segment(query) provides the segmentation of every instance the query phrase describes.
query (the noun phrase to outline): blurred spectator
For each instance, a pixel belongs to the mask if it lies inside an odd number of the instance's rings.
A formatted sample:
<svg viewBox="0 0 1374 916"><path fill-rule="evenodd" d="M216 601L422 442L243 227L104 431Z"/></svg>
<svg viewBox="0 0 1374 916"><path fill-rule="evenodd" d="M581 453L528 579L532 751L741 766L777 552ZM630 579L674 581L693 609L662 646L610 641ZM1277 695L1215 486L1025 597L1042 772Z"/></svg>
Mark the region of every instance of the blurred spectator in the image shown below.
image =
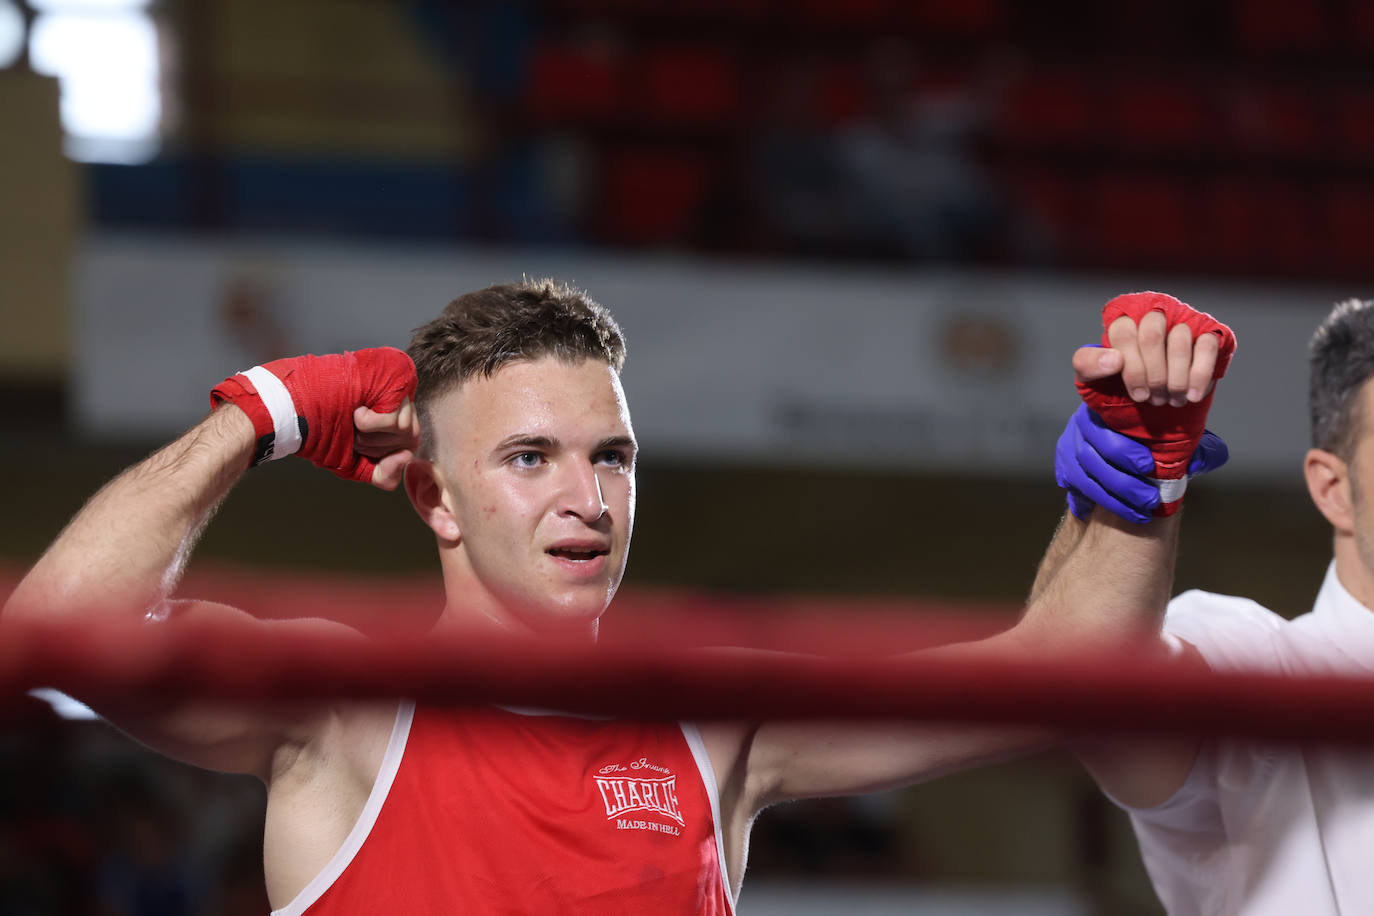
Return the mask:
<svg viewBox="0 0 1374 916"><path fill-rule="evenodd" d="M758 240L764 249L779 249L791 253L825 253L850 249L857 226L857 215L850 210L853 195L845 193L845 175L841 173L834 133L821 104L823 67L814 60L786 62L777 72L761 114L763 119L753 143L752 184L763 238Z"/></svg>
<svg viewBox="0 0 1374 916"><path fill-rule="evenodd" d="M990 58L977 82L937 89L920 84L916 55L907 44L884 42L875 46L867 63L871 95L871 113L841 132L837 145L838 165L849 201L846 208L856 214L858 238L876 254L887 254L923 261L960 261L994 254L1011 239L1009 207L978 161L976 142L990 122L1012 69L1004 57Z"/></svg>
<svg viewBox="0 0 1374 916"><path fill-rule="evenodd" d="M8 720L8 731L0 736L0 916L61 916L90 913L90 873L95 852L90 834L89 797L80 769L74 767L69 753L71 733L44 702L32 700L22 714Z"/></svg>
<svg viewBox="0 0 1374 916"><path fill-rule="evenodd" d="M261 916L268 911L260 856L265 794L257 780L211 773L157 758L101 722L74 722L58 720L46 704L36 700L21 718L7 720L11 730L0 735L0 916Z"/></svg>
<svg viewBox="0 0 1374 916"><path fill-rule="evenodd" d="M775 875L786 875L814 880L838 876L877 876L898 874L909 867L898 806L893 792L866 796L812 799L800 804L778 806L756 825L751 843L751 867Z"/></svg>
<svg viewBox="0 0 1374 916"><path fill-rule="evenodd" d="M174 807L170 799L164 798L143 772L135 771L114 782L107 790L106 828L108 832L106 853L98 868L97 886L100 903L96 910L101 916L190 916L196 911L193 902L201 896L194 885L189 864L185 857L185 814Z"/></svg>

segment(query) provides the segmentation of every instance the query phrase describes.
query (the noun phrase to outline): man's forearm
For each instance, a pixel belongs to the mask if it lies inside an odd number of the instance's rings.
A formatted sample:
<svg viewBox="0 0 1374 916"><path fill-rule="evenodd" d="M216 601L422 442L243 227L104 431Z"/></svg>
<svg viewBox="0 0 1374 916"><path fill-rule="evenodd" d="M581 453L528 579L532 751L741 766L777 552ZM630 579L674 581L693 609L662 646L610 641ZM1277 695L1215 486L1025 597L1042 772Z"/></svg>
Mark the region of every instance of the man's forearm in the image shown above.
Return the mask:
<svg viewBox="0 0 1374 916"><path fill-rule="evenodd" d="M1098 507L1087 525L1075 522L1082 529L1077 541L1059 563L1045 583L1038 580L1021 627L1034 632L1037 639L1095 642L1157 637L1171 590L1180 515L1154 519L1142 526L1125 521ZM1047 553L1042 575L1052 557Z"/></svg>
<svg viewBox="0 0 1374 916"><path fill-rule="evenodd" d="M1070 512L1066 511L1038 568L1027 602L1028 606L1033 605L1039 598L1045 589L1058 573L1067 559L1079 544L1087 527L1086 523L1081 521Z"/></svg>
<svg viewBox="0 0 1374 916"><path fill-rule="evenodd" d="M1080 543L1027 616L1035 621L1036 633L1051 643L1087 652L1099 646L1111 650L1126 646L1137 652L1157 652L1162 659L1169 653L1161 636L1163 618L1171 591L1180 513L1139 526L1124 521L1098 507ZM1104 791L1121 803L1144 808L1165 802L1184 784L1200 746L1197 737L1130 739L1088 736L1075 737L1071 748Z"/></svg>
<svg viewBox="0 0 1374 916"><path fill-rule="evenodd" d="M203 525L250 464L255 438L252 423L234 406L221 407L175 441L121 474L92 497L28 573L4 607L4 616L14 618L113 611L146 612L170 594Z"/></svg>

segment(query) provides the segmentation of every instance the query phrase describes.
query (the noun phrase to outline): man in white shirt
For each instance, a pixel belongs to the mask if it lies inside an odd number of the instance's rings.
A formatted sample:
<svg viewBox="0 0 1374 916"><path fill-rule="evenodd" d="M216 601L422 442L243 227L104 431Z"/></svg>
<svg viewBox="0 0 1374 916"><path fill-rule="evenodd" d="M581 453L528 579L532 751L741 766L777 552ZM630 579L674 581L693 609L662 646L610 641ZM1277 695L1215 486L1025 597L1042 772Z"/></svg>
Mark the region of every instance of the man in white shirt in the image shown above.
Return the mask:
<svg viewBox="0 0 1374 916"><path fill-rule="evenodd" d="M1160 898L1171 914L1235 914L1277 916L1374 912L1374 757L1366 750L1320 746L1297 746L1242 739L1210 738L1126 748L1084 759L1106 793L1130 813L1145 864ZM1312 445L1303 466L1312 501L1332 525L1334 557L1312 611L1289 621L1247 599L1189 590L1169 603L1163 636L1215 670L1250 670L1301 676L1374 674L1374 509L1369 499L1374 482L1374 301L1348 300L1338 304L1314 335L1310 345Z"/></svg>

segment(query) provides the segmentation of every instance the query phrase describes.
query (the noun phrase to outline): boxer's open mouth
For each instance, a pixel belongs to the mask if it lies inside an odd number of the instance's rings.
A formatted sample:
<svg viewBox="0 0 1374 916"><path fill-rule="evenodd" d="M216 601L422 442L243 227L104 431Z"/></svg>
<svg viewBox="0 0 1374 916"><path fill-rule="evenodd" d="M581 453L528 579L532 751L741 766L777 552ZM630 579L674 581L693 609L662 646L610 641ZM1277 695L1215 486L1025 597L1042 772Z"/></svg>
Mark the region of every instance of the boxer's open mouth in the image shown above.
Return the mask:
<svg viewBox="0 0 1374 916"><path fill-rule="evenodd" d="M553 548L546 551L553 556L574 561L585 561L590 560L602 555L608 554L609 550L595 549L588 549L584 550L567 548Z"/></svg>

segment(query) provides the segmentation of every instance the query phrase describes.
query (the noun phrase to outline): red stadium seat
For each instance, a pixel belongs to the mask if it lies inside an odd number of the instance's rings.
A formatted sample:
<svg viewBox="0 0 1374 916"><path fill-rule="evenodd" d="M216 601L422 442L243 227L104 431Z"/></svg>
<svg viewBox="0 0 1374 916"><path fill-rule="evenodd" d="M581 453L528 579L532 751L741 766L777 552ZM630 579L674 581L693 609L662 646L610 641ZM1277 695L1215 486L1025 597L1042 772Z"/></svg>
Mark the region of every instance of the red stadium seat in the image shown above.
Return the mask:
<svg viewBox="0 0 1374 916"><path fill-rule="evenodd" d="M1374 5L1364 0L1350 0L1345 6L1348 17L1341 25L1342 30L1354 47L1365 51L1374 50Z"/></svg>
<svg viewBox="0 0 1374 916"><path fill-rule="evenodd" d="M1210 128L1212 121L1197 83L1176 79L1139 77L1118 82L1110 94L1107 106L1116 145L1133 149L1195 151L1211 143Z"/></svg>
<svg viewBox="0 0 1374 916"><path fill-rule="evenodd" d="M706 163L692 154L676 150L641 149L625 151L611 158L603 178L602 214L604 235L609 242L632 245L676 243L686 241L695 229L705 195L709 187L710 171Z"/></svg>
<svg viewBox="0 0 1374 916"><path fill-rule="evenodd" d="M1247 271L1262 273L1311 274L1319 270L1327 255L1312 196L1308 191L1292 182L1262 178L1226 177L1211 182L1192 198L1188 207L1201 266L1208 269Z"/></svg>
<svg viewBox="0 0 1374 916"><path fill-rule="evenodd" d="M1005 23L1006 13L1001 0L910 0L905 4L901 4L906 10L906 15L931 33L957 33L969 35L975 35L997 30Z"/></svg>
<svg viewBox="0 0 1374 916"><path fill-rule="evenodd" d="M556 8L562 8L581 13L607 13L625 11L630 11L652 5L653 0L555 0L549 5Z"/></svg>
<svg viewBox="0 0 1374 916"><path fill-rule="evenodd" d="M632 82L638 114L651 120L673 124L725 124L733 121L741 107L741 85L738 61L732 53L715 47L703 46L661 47L648 51L636 67L636 77Z"/></svg>
<svg viewBox="0 0 1374 916"><path fill-rule="evenodd" d="M1008 139L1029 145L1081 147L1094 145L1098 141L1097 96L1082 74L1034 74L1015 87L999 115L999 131Z"/></svg>
<svg viewBox="0 0 1374 916"><path fill-rule="evenodd" d="M1259 219L1264 267L1288 273L1305 275L1318 272L1328 256L1316 207L1317 201L1312 191L1295 181L1265 181L1257 185L1263 207Z"/></svg>
<svg viewBox="0 0 1374 916"><path fill-rule="evenodd" d="M1329 25L1324 4L1291 0L1233 0L1232 7L1233 32L1242 48L1256 53L1299 52L1315 52L1323 50L1329 42Z"/></svg>
<svg viewBox="0 0 1374 916"><path fill-rule="evenodd" d="M1267 245L1265 234L1267 215L1265 202L1252 183L1244 179L1227 178L1213 182L1197 195L1194 202L1194 236L1200 248L1200 254L1218 269L1242 271L1263 265Z"/></svg>
<svg viewBox="0 0 1374 916"><path fill-rule="evenodd" d="M676 14L690 14L703 18L710 18L724 20L757 20L767 17L773 10L773 0L672 0L659 5Z"/></svg>
<svg viewBox="0 0 1374 916"><path fill-rule="evenodd" d="M1265 93L1263 103L1273 145L1277 151L1294 156L1306 156L1319 151L1324 132L1322 101L1317 94L1302 87L1277 87Z"/></svg>
<svg viewBox="0 0 1374 916"><path fill-rule="evenodd" d="M870 94L864 76L856 65L838 64L831 67L820 77L817 89L818 105L822 119L829 124L841 124L849 122L863 114L868 109Z"/></svg>
<svg viewBox="0 0 1374 916"><path fill-rule="evenodd" d="M1096 247L1111 263L1151 265L1182 266L1192 261L1191 215L1182 188L1176 179L1152 175L1110 176L1099 181L1096 190Z"/></svg>
<svg viewBox="0 0 1374 916"><path fill-rule="evenodd" d="M1371 216L1374 212L1374 183L1342 184L1329 188L1324 197L1322 209L1326 227L1327 247L1334 269L1364 281L1368 277L1370 265L1374 263L1374 248L1369 229Z"/></svg>
<svg viewBox="0 0 1374 916"><path fill-rule="evenodd" d="M1374 90L1349 90L1337 98L1335 141L1331 146L1331 153L1340 156L1365 161L1374 153Z"/></svg>
<svg viewBox="0 0 1374 916"><path fill-rule="evenodd" d="M1304 159L1327 154L1322 145L1329 131L1326 100L1315 90L1304 85L1253 86L1247 83L1235 83L1219 96L1218 120L1230 150L1242 156L1263 159L1275 157Z"/></svg>
<svg viewBox="0 0 1374 916"><path fill-rule="evenodd" d="M538 47L532 57L527 103L529 110L538 118L555 121L612 118L622 106L623 67L618 55L608 48L590 45L546 44Z"/></svg>
<svg viewBox="0 0 1374 916"><path fill-rule="evenodd" d="M874 26L882 24L896 5L901 6L900 1L888 0L804 0L793 8L794 14L806 21L825 26Z"/></svg>

